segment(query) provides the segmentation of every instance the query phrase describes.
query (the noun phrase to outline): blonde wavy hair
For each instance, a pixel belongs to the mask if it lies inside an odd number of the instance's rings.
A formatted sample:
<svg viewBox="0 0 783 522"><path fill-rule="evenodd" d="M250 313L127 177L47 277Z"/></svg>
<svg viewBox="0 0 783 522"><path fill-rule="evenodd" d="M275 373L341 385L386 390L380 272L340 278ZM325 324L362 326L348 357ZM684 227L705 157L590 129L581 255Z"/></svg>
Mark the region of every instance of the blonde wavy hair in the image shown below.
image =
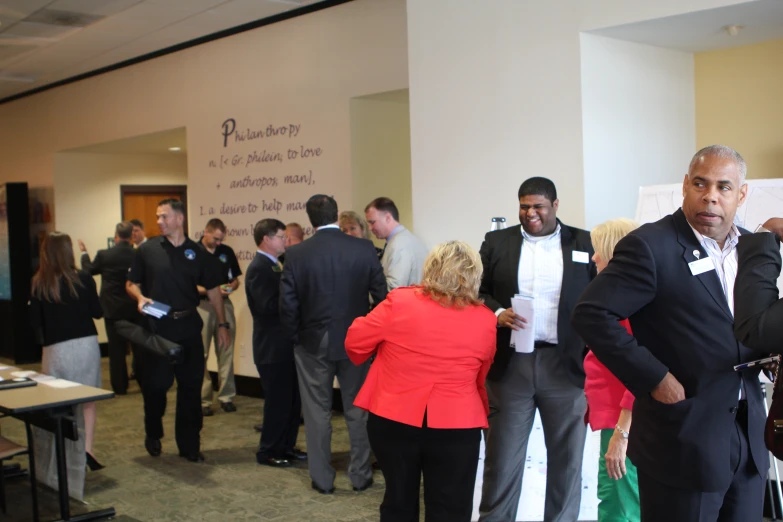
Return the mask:
<svg viewBox="0 0 783 522"><path fill-rule="evenodd" d="M614 248L621 239L634 230L639 227L638 223L630 219L624 218L617 218L598 225L591 231L591 242L596 253L607 263L613 256Z"/></svg>
<svg viewBox="0 0 783 522"><path fill-rule="evenodd" d="M343 211L339 214L339 218L338 222L341 228L346 225L351 224L355 224L359 226L365 239L370 239L368 223L364 217L353 211L347 210L349 211Z"/></svg>
<svg viewBox="0 0 783 522"><path fill-rule="evenodd" d="M483 271L481 259L477 251L463 241L450 241L437 245L428 255L424 264L420 291L443 306L451 308L462 308L472 305L479 305L483 303L478 297L479 288Z"/></svg>

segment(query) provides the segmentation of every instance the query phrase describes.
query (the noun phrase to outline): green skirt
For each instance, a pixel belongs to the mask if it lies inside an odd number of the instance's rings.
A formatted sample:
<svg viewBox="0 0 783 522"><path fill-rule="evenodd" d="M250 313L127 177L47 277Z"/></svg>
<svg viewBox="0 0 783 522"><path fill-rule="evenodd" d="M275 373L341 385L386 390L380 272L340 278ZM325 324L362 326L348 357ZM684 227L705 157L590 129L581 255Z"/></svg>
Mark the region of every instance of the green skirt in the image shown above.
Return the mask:
<svg viewBox="0 0 783 522"><path fill-rule="evenodd" d="M607 473L605 455L608 449L610 439L614 433L614 429L603 429L601 433L601 443L598 478L598 522L640 522L640 505L637 472L635 467L627 457L625 461L627 473L621 480L615 480L609 477Z"/></svg>

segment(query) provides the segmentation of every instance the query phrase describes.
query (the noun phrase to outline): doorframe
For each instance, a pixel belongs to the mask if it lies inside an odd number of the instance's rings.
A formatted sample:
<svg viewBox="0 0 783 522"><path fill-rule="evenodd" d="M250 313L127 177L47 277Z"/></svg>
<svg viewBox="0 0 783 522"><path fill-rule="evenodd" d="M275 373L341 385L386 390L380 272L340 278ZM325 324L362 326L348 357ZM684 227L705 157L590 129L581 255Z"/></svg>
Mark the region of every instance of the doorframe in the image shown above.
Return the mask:
<svg viewBox="0 0 783 522"><path fill-rule="evenodd" d="M163 192L177 193L185 208L185 218L183 226L185 235L188 235L188 214L187 191L187 185L120 185L120 203L121 211L120 220L124 219L124 196L127 194L153 194Z"/></svg>

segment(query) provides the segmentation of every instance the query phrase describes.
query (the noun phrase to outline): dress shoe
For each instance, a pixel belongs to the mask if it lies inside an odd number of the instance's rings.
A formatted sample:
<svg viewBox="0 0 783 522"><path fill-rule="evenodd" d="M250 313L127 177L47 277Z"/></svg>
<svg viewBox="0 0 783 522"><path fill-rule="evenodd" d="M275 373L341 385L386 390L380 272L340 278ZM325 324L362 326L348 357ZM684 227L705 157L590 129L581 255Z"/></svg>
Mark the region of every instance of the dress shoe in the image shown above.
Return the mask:
<svg viewBox="0 0 783 522"><path fill-rule="evenodd" d="M210 406L205 406L203 407L202 408L202 413L203 417L206 417L213 416L214 413L213 412Z"/></svg>
<svg viewBox="0 0 783 522"><path fill-rule="evenodd" d="M353 490L356 492L362 492L366 490L372 486L374 482L374 481L371 477L364 485L357 487L358 486L353 486Z"/></svg>
<svg viewBox="0 0 783 522"><path fill-rule="evenodd" d="M221 408L222 408L224 412L230 413L232 412L236 412L237 410L236 406L230 401L226 402L221 402Z"/></svg>
<svg viewBox="0 0 783 522"><path fill-rule="evenodd" d="M313 482L311 482L311 488L315 490L321 494L333 494L335 490L334 486L329 489L323 489L319 487Z"/></svg>
<svg viewBox="0 0 783 522"><path fill-rule="evenodd" d="M284 458L277 458L269 456L264 456L258 453L256 457L258 464L264 465L272 467L281 468L291 467L293 464L292 462Z"/></svg>
<svg viewBox="0 0 783 522"><path fill-rule="evenodd" d="M191 453L179 452L179 456L189 461L189 462L200 463L205 461L205 455L201 452L197 452Z"/></svg>
<svg viewBox="0 0 783 522"><path fill-rule="evenodd" d="M86 451L86 463L90 471L97 471L103 469L105 466L100 463L93 455Z"/></svg>
<svg viewBox="0 0 783 522"><path fill-rule="evenodd" d="M162 450L162 446L160 440L156 439L146 438L145 441L145 447L150 456L156 457L160 456Z"/></svg>
<svg viewBox="0 0 783 522"><path fill-rule="evenodd" d="M261 433L263 430L263 424L255 424L253 428L255 431Z"/></svg>
<svg viewBox="0 0 783 522"><path fill-rule="evenodd" d="M307 453L296 448L292 449L294 450L284 453L284 458L290 461L303 461L307 460Z"/></svg>

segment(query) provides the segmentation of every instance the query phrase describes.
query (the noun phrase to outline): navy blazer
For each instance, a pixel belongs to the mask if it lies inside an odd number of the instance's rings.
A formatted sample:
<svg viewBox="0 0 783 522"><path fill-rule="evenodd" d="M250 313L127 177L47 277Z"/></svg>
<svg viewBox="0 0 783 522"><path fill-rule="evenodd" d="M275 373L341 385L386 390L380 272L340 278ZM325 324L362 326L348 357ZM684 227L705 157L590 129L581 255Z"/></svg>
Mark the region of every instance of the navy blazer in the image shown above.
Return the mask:
<svg viewBox="0 0 783 522"><path fill-rule="evenodd" d="M128 272L132 263L135 251L130 242L126 241L121 241L111 248L97 251L95 258L91 261L89 256L86 252L81 255L81 268L91 275L102 275L100 294L101 306L107 319L117 319L135 320L139 315L137 309L137 302L127 294L126 287Z"/></svg>
<svg viewBox="0 0 783 522"><path fill-rule="evenodd" d="M277 265L265 255L257 253L246 270L245 290L248 306L253 319L253 357L256 365L293 361L293 344L290 336L284 332L280 319L279 310L280 284L281 272Z"/></svg>
<svg viewBox="0 0 783 522"><path fill-rule="evenodd" d="M563 277L559 304L557 329L558 343L556 347L566 366L569 378L574 385L584 388L585 375L583 363L587 348L570 323L571 314L579 296L596 274L596 267L592 260L593 250L589 232L577 228L564 225L558 220L561 228L560 236L563 259ZM483 267L480 296L493 313L499 308L510 308L513 295L519 294L518 275L523 238L520 225L506 229L487 233L480 249ZM504 374L514 351L510 346L511 328L497 328L497 353L487 378L492 381L499 380ZM573 262L573 251L586 252L590 259L588 263Z"/></svg>
<svg viewBox="0 0 783 522"><path fill-rule="evenodd" d="M706 492L726 490L732 479L729 462L731 441L736 432L735 419L742 376L744 380L748 407L748 434L753 461L762 477L768 470L768 455L762 438L765 415L757 368L739 375L732 366L764 355L742 345L734 338L734 320L716 270L693 276L688 263L709 257L698 241L682 211L678 211L656 222L644 225L621 240L615 248L614 257L582 295L573 316L573 323L597 357L635 396L628 454L638 468L658 481L671 486ZM686 399L669 406L654 400L650 394L669 371L684 387ZM618 322L629 317L633 336Z"/></svg>
<svg viewBox="0 0 783 522"><path fill-rule="evenodd" d="M288 249L281 281L281 319L288 334L294 338L295 342L314 355L324 355L327 360L343 360L348 358L344 348L344 342L348 328L356 318L367 314L370 309L370 294L376 304L386 298L387 286L383 271L372 242L345 234L335 227L318 230L312 237ZM328 343L326 354L319 351L320 343L328 332Z"/></svg>
<svg viewBox="0 0 783 522"><path fill-rule="evenodd" d="M739 267L735 287L735 334L738 340L755 349L773 352L779 352L783 343L783 299L779 299L779 290L777 286L777 280L781 272L780 240L774 234L768 233L742 235L739 241L738 248Z"/></svg>

